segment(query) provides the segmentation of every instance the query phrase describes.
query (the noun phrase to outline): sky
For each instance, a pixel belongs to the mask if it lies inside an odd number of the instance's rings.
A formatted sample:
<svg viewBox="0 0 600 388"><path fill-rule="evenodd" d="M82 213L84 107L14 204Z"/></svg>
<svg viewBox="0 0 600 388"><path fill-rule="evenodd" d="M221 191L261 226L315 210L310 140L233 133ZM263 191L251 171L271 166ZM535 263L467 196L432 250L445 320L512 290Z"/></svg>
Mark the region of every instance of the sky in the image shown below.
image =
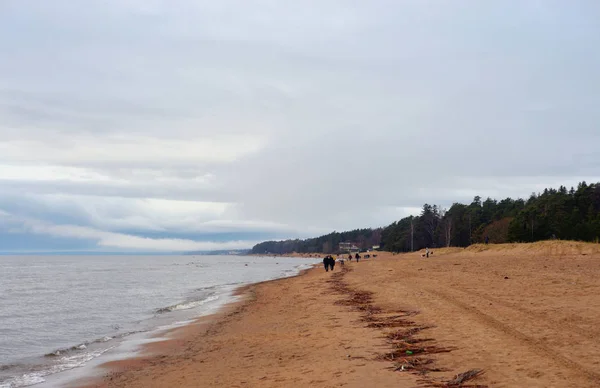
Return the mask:
<svg viewBox="0 0 600 388"><path fill-rule="evenodd" d="M336 230L384 226L409 214L417 214L424 202L447 207L454 202L470 202L475 195L494 198L525 197L546 187L600 181L600 3L596 1L513 0L463 1L396 0L210 1L187 0L0 0L0 252L66 251L122 251L169 252L248 248L262 240L316 236Z"/></svg>

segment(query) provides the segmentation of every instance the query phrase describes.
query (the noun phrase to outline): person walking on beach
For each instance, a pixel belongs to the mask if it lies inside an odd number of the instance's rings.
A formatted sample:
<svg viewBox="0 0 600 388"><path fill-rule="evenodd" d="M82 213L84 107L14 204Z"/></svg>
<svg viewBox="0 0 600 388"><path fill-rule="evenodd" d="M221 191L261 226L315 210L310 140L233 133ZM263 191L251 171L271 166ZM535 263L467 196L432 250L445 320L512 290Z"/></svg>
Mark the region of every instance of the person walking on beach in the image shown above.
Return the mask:
<svg viewBox="0 0 600 388"><path fill-rule="evenodd" d="M329 270L330 268L333 272L335 264L335 260L331 255L327 255L323 260L323 262L326 272L330 271Z"/></svg>
<svg viewBox="0 0 600 388"><path fill-rule="evenodd" d="M355 258L357 263L358 261L359 263L360 258L361 258L359 254L360 253L356 253Z"/></svg>

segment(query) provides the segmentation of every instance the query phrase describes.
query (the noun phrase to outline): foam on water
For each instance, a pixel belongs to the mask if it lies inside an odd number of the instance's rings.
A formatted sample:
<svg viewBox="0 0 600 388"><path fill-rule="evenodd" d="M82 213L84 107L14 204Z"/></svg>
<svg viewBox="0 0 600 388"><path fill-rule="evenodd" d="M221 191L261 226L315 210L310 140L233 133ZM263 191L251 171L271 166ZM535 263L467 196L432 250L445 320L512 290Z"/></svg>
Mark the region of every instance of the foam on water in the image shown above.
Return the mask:
<svg viewBox="0 0 600 388"><path fill-rule="evenodd" d="M201 306L205 304L219 299L219 295L211 295L205 299L199 300L190 301L176 304L175 305L157 309L155 313L160 314L176 311L192 309Z"/></svg>
<svg viewBox="0 0 600 388"><path fill-rule="evenodd" d="M68 356L61 357L54 365L40 365L39 370L26 373L7 379L0 383L0 388L13 388L24 387L39 384L46 381L45 377L57 373L65 371L82 366L87 362L99 356L114 348L110 347L105 349Z"/></svg>

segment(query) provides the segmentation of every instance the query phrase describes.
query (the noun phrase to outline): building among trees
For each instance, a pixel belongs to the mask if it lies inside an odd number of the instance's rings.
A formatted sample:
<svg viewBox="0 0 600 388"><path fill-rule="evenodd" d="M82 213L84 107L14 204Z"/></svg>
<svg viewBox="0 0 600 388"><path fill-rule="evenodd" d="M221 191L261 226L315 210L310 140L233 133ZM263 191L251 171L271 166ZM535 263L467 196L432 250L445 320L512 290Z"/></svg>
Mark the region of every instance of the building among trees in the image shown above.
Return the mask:
<svg viewBox="0 0 600 388"><path fill-rule="evenodd" d="M340 252L350 252L357 251L360 249L359 248L355 243L351 242L340 242L338 248Z"/></svg>

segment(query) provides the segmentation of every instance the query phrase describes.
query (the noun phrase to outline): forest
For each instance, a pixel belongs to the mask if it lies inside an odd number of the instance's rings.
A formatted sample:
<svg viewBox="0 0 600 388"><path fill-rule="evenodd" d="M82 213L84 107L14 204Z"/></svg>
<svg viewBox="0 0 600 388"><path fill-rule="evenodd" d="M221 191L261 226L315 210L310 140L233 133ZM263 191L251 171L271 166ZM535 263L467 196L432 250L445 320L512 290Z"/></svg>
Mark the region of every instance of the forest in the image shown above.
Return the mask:
<svg viewBox="0 0 600 388"><path fill-rule="evenodd" d="M252 253L266 253L283 254L292 252L307 253L317 252L328 253L336 253L340 242L353 242L362 250L379 244L382 250L397 252L408 252L428 248L457 246L464 247L487 240L491 243L520 242L530 242L549 239L577 240L598 242L600 238L600 183L590 184L581 181L576 188L545 189L542 193L533 193L527 200L507 198L499 201L489 198L483 200L477 195L470 204L455 203L447 209L436 205L424 204L419 215L406 217L383 228L371 229L360 229L340 233L336 232L320 237L303 240L269 241L258 244L252 249Z"/></svg>

